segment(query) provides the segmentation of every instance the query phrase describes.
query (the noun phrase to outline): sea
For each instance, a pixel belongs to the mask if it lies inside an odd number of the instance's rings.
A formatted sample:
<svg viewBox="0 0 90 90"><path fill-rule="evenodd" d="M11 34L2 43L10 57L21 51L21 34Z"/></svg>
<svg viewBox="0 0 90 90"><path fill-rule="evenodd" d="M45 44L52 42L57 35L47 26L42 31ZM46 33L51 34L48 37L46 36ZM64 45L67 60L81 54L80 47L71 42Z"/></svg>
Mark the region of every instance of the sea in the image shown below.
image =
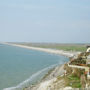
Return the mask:
<svg viewBox="0 0 90 90"><path fill-rule="evenodd" d="M23 90L23 88L27 87L32 84L34 84L38 82L39 82L39 80L43 78L43 77L48 71L49 70L60 64L61 65L68 61L68 58L64 56L52 54L40 51L27 49L26 48L22 48L14 46L7 45L3 44L0 44L0 90Z"/></svg>

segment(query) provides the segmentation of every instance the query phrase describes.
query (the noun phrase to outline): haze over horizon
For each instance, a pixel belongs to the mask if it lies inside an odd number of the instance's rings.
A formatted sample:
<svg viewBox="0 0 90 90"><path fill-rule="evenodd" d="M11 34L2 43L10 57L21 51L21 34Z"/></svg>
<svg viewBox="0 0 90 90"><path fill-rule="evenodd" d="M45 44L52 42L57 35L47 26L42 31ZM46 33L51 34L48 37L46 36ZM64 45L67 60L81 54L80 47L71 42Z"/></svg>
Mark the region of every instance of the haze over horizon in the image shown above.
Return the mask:
<svg viewBox="0 0 90 90"><path fill-rule="evenodd" d="M90 43L90 0L1 0L0 3L0 42L38 42L63 43Z"/></svg>

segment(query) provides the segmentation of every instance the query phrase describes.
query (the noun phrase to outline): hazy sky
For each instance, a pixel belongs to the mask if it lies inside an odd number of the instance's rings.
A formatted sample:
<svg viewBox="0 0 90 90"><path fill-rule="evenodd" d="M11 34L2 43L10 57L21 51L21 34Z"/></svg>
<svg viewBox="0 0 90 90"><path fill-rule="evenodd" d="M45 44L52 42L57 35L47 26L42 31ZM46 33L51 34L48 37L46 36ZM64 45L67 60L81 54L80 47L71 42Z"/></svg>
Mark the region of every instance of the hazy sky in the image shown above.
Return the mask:
<svg viewBox="0 0 90 90"><path fill-rule="evenodd" d="M24 41L29 42L49 42L68 43L90 43L90 0L0 0L0 41L15 41L15 42L19 41L24 42Z"/></svg>

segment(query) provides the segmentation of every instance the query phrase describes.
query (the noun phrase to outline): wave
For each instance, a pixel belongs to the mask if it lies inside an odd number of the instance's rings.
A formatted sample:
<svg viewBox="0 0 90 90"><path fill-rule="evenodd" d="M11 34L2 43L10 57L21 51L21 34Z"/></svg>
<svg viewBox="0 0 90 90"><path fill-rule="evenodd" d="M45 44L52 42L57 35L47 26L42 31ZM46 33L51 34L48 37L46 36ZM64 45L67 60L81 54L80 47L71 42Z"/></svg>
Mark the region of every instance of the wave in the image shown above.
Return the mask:
<svg viewBox="0 0 90 90"><path fill-rule="evenodd" d="M59 64L55 64L53 65L52 65L39 71L31 76L29 77L31 78L29 78L18 85L14 87L5 88L2 90L21 90L27 86L24 85L26 85L32 81L34 80L32 79L34 79L40 75L42 73L58 65Z"/></svg>

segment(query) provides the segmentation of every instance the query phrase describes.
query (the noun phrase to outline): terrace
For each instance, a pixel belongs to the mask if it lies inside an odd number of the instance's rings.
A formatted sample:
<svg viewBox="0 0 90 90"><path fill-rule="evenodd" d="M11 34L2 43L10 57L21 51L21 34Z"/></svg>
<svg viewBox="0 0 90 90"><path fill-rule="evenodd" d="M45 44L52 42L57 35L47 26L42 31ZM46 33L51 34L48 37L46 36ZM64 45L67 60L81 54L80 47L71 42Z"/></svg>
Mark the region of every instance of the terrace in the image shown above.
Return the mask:
<svg viewBox="0 0 90 90"><path fill-rule="evenodd" d="M87 77L87 79L90 79L90 52L84 52L86 53L82 53L77 56L77 58L73 59L72 58L68 64L68 68L69 67L74 69L75 68L83 70L84 68L85 72L84 73Z"/></svg>

